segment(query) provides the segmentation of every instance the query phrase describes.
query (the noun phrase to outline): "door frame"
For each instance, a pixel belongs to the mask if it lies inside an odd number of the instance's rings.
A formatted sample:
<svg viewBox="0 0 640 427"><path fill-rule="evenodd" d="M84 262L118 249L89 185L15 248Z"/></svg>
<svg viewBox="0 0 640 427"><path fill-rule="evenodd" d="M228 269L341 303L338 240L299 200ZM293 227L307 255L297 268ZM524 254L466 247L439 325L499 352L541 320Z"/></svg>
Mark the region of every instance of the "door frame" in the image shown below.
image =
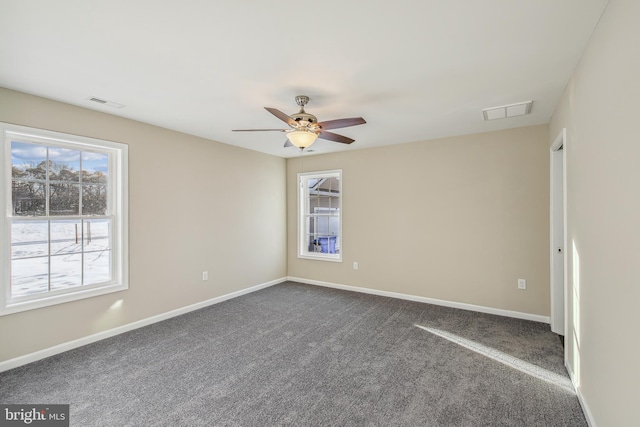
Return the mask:
<svg viewBox="0 0 640 427"><path fill-rule="evenodd" d="M565 335L565 329L568 324L568 315L567 304L568 300L567 289L568 280L567 231L567 147L566 128L563 128L550 147L550 270L550 322L551 330L560 335ZM556 276L557 243L554 236L554 224L561 219L562 223L562 260L563 276L562 283L557 283ZM561 149L562 151L562 173L560 177L555 172L554 164ZM554 194L561 189L562 193L562 206L556 206ZM556 309L558 295L562 295L562 314ZM558 218L559 214L563 217Z"/></svg>

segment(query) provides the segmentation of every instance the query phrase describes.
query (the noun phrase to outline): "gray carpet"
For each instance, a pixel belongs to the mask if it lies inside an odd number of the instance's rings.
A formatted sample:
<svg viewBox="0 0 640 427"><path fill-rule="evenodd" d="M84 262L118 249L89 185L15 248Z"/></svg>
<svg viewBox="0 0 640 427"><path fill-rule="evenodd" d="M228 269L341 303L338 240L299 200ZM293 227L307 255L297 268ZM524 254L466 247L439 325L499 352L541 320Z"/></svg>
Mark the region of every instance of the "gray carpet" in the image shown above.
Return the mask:
<svg viewBox="0 0 640 427"><path fill-rule="evenodd" d="M70 403L72 426L436 426L587 426L564 368L560 340L544 324L394 299L288 282L17 368L0 374L0 403Z"/></svg>

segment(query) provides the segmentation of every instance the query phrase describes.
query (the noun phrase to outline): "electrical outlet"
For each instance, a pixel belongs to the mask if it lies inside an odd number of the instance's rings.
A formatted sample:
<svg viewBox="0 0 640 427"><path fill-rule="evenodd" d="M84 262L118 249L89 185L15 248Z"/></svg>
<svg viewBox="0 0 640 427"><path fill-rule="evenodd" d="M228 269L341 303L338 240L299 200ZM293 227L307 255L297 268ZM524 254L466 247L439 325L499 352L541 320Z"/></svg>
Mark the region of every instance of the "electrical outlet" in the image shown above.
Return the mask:
<svg viewBox="0 0 640 427"><path fill-rule="evenodd" d="M358 270L359 267L358 262L353 262L353 268L354 270Z"/></svg>
<svg viewBox="0 0 640 427"><path fill-rule="evenodd" d="M203 273L202 271L202 281L207 281L208 279L208 271L204 271Z"/></svg>
<svg viewBox="0 0 640 427"><path fill-rule="evenodd" d="M526 289L526 280L524 279L518 279L518 289Z"/></svg>

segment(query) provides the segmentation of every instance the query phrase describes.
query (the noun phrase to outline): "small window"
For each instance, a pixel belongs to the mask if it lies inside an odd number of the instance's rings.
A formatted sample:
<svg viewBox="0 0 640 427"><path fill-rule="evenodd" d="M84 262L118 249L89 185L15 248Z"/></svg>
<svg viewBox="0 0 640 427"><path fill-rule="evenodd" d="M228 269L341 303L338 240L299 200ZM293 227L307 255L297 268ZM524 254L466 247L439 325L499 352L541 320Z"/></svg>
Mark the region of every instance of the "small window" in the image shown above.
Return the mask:
<svg viewBox="0 0 640 427"><path fill-rule="evenodd" d="M0 314L7 314L127 289L127 145L11 125L1 124L4 144L0 159L4 172L0 180L0 206L4 215L4 226L0 232L2 263L8 268L3 268Z"/></svg>
<svg viewBox="0 0 640 427"><path fill-rule="evenodd" d="M299 185L299 229L298 257L316 259L341 262L342 258L342 229L341 214L342 170L305 173L298 175Z"/></svg>

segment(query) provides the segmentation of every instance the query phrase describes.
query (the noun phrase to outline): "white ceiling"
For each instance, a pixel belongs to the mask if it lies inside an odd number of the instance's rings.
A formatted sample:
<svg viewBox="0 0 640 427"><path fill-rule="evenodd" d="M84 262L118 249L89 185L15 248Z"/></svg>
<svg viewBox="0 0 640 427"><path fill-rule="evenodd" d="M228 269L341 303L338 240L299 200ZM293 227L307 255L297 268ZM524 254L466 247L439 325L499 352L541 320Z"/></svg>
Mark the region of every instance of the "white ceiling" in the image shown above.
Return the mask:
<svg viewBox="0 0 640 427"><path fill-rule="evenodd" d="M312 148L317 153L356 149L547 123L591 34L609 0L327 0L320 2L299 2L280 0L121 0L99 1L73 0L0 0L0 86L283 157L298 156L297 148L283 148L285 134L274 132L233 133L230 129L287 127L262 107L273 107L291 115L299 110L293 98L301 93L312 98L306 109L321 120L363 116L368 124L332 131L356 139L350 146L319 139ZM484 122L482 108L534 100L532 115ZM92 96L127 105L120 110L86 100Z"/></svg>

